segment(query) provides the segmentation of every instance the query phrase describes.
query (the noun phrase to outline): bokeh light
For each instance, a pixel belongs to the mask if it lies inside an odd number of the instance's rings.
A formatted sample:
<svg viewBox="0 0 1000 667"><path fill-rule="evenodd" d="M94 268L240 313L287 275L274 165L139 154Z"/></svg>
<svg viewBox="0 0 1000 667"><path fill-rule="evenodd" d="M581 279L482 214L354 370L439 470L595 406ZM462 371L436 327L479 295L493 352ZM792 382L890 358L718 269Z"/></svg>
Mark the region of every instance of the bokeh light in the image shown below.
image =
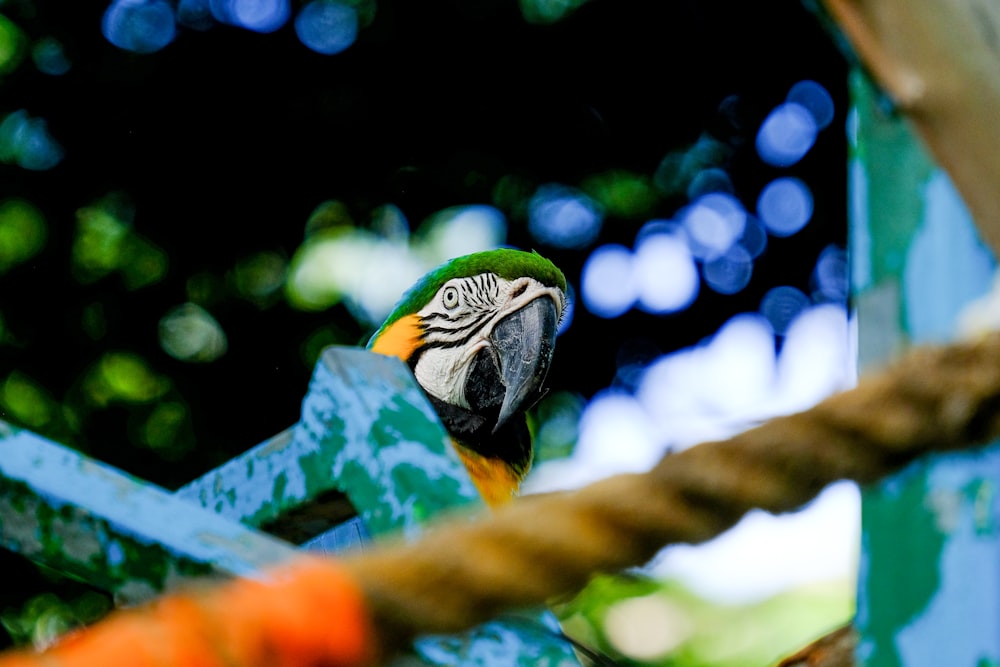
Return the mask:
<svg viewBox="0 0 1000 667"><path fill-rule="evenodd" d="M829 486L803 511L776 516L759 510L750 511L734 528L701 545L677 545L661 552L651 568L654 576L678 578L700 595L723 604L747 603L766 599L794 587L853 578L859 547L861 503L859 489L854 483L843 481Z"/></svg>
<svg viewBox="0 0 1000 667"><path fill-rule="evenodd" d="M590 245L597 237L603 222L603 212L599 205L584 193L562 185L550 184L539 187L530 200L528 226L533 237L540 242L554 247L578 249Z"/></svg>
<svg viewBox="0 0 1000 667"><path fill-rule="evenodd" d="M692 200L711 193L727 193L731 194L735 191L729 175L726 171L720 168L711 167L698 172L691 181L687 189L687 197Z"/></svg>
<svg viewBox="0 0 1000 667"><path fill-rule="evenodd" d="M113 0L103 16L102 25L102 32L107 40L119 48L141 54L154 53L167 45L174 39L176 32L174 9L166 0Z"/></svg>
<svg viewBox="0 0 1000 667"><path fill-rule="evenodd" d="M84 378L84 390L90 401L99 406L105 406L112 403L122 403L137 404L148 403L164 395L170 388L170 380L154 372L142 357L134 353L121 351L112 351L104 354L88 371Z"/></svg>
<svg viewBox="0 0 1000 667"><path fill-rule="evenodd" d="M649 414L654 416L664 440L676 447L685 447L709 438L720 436L732 427L725 421L751 409L769 394L774 378L774 342L772 330L768 322L758 315L742 314L732 318L710 339L698 347L662 356L648 367L638 387L637 396Z"/></svg>
<svg viewBox="0 0 1000 667"><path fill-rule="evenodd" d="M26 39L23 33L18 26L5 16L0 15L0 75L6 74L15 70L21 63L24 55Z"/></svg>
<svg viewBox="0 0 1000 667"><path fill-rule="evenodd" d="M287 263L284 257L275 252L263 251L240 259L233 268L232 274L232 280L238 294L245 299L254 303L261 307L269 306L278 298L285 279L287 268Z"/></svg>
<svg viewBox="0 0 1000 667"><path fill-rule="evenodd" d="M824 303L803 309L787 329L778 361L778 380L777 393L780 398L780 412L788 413L807 409L832 393L852 386L857 378L855 346L845 303Z"/></svg>
<svg viewBox="0 0 1000 667"><path fill-rule="evenodd" d="M814 81L804 80L792 86L786 98L787 102L797 104L806 109L813 118L818 129L824 129L832 122L835 110L832 97L824 86Z"/></svg>
<svg viewBox="0 0 1000 667"><path fill-rule="evenodd" d="M626 598L608 607L604 620L604 630L608 641L617 651L631 659L646 662L653 661L665 656L691 637L694 631L694 622L687 611L677 606L665 595L654 593L649 595Z"/></svg>
<svg viewBox="0 0 1000 667"><path fill-rule="evenodd" d="M59 406L44 388L33 379L22 373L15 370L8 375L0 385L0 405L5 412L25 426L36 429L41 429L47 424L58 414Z"/></svg>
<svg viewBox="0 0 1000 667"><path fill-rule="evenodd" d="M446 208L430 216L421 226L418 232L416 242L418 252L427 258L428 265L435 265L447 260L474 252L497 247L503 244L507 234L507 221L502 212L493 206L483 205L466 205Z"/></svg>
<svg viewBox="0 0 1000 667"><path fill-rule="evenodd" d="M711 260L726 253L739 238L744 234L746 213L740 203L734 196L724 193L712 193L701 197L688 207L683 214L682 223L687 234L692 254L701 260Z"/></svg>
<svg viewBox="0 0 1000 667"><path fill-rule="evenodd" d="M639 239L634 257L634 278L639 307L646 312L661 314L669 313L684 309L693 302L699 292L699 274L687 242L678 234L654 233L644 235Z"/></svg>
<svg viewBox="0 0 1000 667"><path fill-rule="evenodd" d="M167 253L131 230L131 221L134 211L130 201L122 195L112 194L78 210L77 215L77 225L72 248L72 267L75 278L84 283L91 283L114 271L119 272L127 290L134 290L159 282L166 274L169 263Z"/></svg>
<svg viewBox="0 0 1000 667"><path fill-rule="evenodd" d="M643 174L618 169L604 172L586 178L580 188L598 202L606 215L624 218L640 218L649 214L655 205L657 198L656 191L650 178Z"/></svg>
<svg viewBox="0 0 1000 667"><path fill-rule="evenodd" d="M739 245L743 247L749 254L754 259L760 256L767 247L767 232L766 228L760 219L753 215L748 214L745 218L745 224L743 234L739 241Z"/></svg>
<svg viewBox="0 0 1000 667"><path fill-rule="evenodd" d="M689 196L689 189L699 174L708 169L715 169L724 164L733 151L732 147L706 133L701 136L696 142L686 149L672 151L666 155L656 169L653 179L658 190L666 197Z"/></svg>
<svg viewBox="0 0 1000 667"><path fill-rule="evenodd" d="M767 291L762 299L760 306L760 312L768 321L777 335L784 335L793 321L804 309L810 305L810 299L800 290L791 286L777 286Z"/></svg>
<svg viewBox="0 0 1000 667"><path fill-rule="evenodd" d="M357 38L359 26L358 14L354 7L348 4L334 0L314 0L303 7L296 18L294 24L296 33L304 45L318 53L329 55L340 53L351 46Z"/></svg>
<svg viewBox="0 0 1000 667"><path fill-rule="evenodd" d="M47 227L45 219L41 212L32 203L19 199L10 199L0 203L0 275L34 256L46 245Z"/></svg>
<svg viewBox="0 0 1000 667"><path fill-rule="evenodd" d="M365 326L373 326L381 322L407 288L431 268L455 257L502 246L506 237L507 223L503 214L493 206L480 205L455 206L437 212L428 217L411 238L407 220L399 208L391 205L381 206L373 210L370 230L355 226L346 207L341 202L327 201L318 206L307 222L306 240L297 250L289 265L285 287L286 298L293 307L304 310L321 310L342 302L354 317Z"/></svg>
<svg viewBox="0 0 1000 667"><path fill-rule="evenodd" d="M210 0L210 7L212 13L218 21L257 32L266 33L272 32L283 26L289 19L291 12L289 0Z"/></svg>
<svg viewBox="0 0 1000 667"><path fill-rule="evenodd" d="M227 338L221 326L215 318L204 309L193 303L185 303L169 311L159 322L159 339L162 349L168 354L178 360L189 362L211 362L222 356L227 350Z"/></svg>
<svg viewBox="0 0 1000 667"><path fill-rule="evenodd" d="M0 125L0 161L18 165L23 168L34 171L43 171L55 167L64 158L64 150L49 133L47 124L44 119L32 117L24 110L17 110L6 115Z"/></svg>
<svg viewBox="0 0 1000 667"><path fill-rule="evenodd" d="M589 311L601 317L608 318L618 317L630 309L638 297L633 265L634 261L633 254L629 249L617 244L608 244L597 248L591 253L583 266L581 280L581 291L584 304Z"/></svg>
<svg viewBox="0 0 1000 667"><path fill-rule="evenodd" d="M783 177L772 181L761 191L757 204L757 213L772 235L782 237L790 236L801 230L810 220L813 212L813 196L807 185L797 178L791 177Z"/></svg>
<svg viewBox="0 0 1000 667"><path fill-rule="evenodd" d="M298 249L291 263L286 284L286 296L293 307L304 310L322 310L343 301L353 315L367 327L382 321L405 290L433 265L421 261L406 245L387 241L365 230L351 229L332 229L312 236Z"/></svg>
<svg viewBox="0 0 1000 667"><path fill-rule="evenodd" d="M728 295L737 293L747 286L752 275L753 263L750 253L741 245L734 245L721 256L705 263L702 270L703 277L710 288L719 293Z"/></svg>
<svg viewBox="0 0 1000 667"><path fill-rule="evenodd" d="M71 67L71 63L66 55L62 44L57 39L50 37L45 37L38 40L32 48L31 55L36 68L43 73L54 76L64 75Z"/></svg>
<svg viewBox="0 0 1000 667"><path fill-rule="evenodd" d="M559 21L575 11L579 7L589 0L519 0L519 4L523 17L528 23L543 24L551 24Z"/></svg>
<svg viewBox="0 0 1000 667"><path fill-rule="evenodd" d="M815 302L829 301L839 303L846 303L849 294L848 265L847 254L845 250L835 245L829 245L822 250L817 261L811 279L812 297Z"/></svg>
<svg viewBox="0 0 1000 667"><path fill-rule="evenodd" d="M780 105L769 114L761 125L756 137L756 148L761 158L765 163L779 167L791 166L800 160L814 145L818 131L817 123L810 112L798 103L787 102Z"/></svg>
<svg viewBox="0 0 1000 667"><path fill-rule="evenodd" d="M575 453L586 460L600 476L626 472L638 472L647 470L656 462L661 452L657 444L654 425L640 403L631 394L613 390L606 390L594 396L584 409L579 422L580 434Z"/></svg>

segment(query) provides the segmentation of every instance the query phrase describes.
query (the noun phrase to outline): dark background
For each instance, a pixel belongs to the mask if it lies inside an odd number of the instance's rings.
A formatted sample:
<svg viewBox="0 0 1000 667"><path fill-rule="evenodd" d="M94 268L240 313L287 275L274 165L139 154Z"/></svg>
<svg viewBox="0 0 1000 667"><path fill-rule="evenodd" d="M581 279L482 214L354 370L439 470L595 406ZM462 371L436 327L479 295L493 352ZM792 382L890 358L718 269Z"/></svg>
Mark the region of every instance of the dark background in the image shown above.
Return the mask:
<svg viewBox="0 0 1000 667"><path fill-rule="evenodd" d="M0 115L21 109L48 122L49 131L65 149L65 159L48 171L0 164L0 198L22 197L40 208L48 222L48 241L40 255L0 276L0 308L8 333L0 348L0 380L14 369L39 383L57 404L81 404L81 377L105 350L128 350L172 381L171 395L189 411L175 450L154 450L135 445L135 423L150 406L114 404L77 410L78 420L54 420L39 431L161 485L175 487L295 422L314 356L302 346L320 330L328 342L362 343L371 332L339 305L319 314L296 311L281 298L263 306L233 296L227 281L239 259L266 249L290 258L303 239L306 220L321 201L338 198L362 225L379 205L397 205L415 229L426 216L452 205L493 202L500 178L514 174L525 182L578 184L588 176L614 168L652 175L667 152L686 148L706 132L735 148L727 167L739 197L751 208L762 186L779 174L793 174L809 184L815 199L814 219L803 231L787 239L771 239L746 290L724 297L705 288L690 309L665 317L633 312L604 320L577 306L573 323L560 340L549 384L587 396L614 383L618 367L698 342L737 312L755 311L766 289L784 283L806 290L818 254L828 243L844 244L846 229L846 64L813 14L800 2L594 0L554 25L532 25L513 2L380 1L373 21L349 50L331 57L304 48L289 25L267 35L220 24L204 31L181 28L174 42L155 53L139 56L109 45L99 29L106 3L4 0L0 8L31 40L51 35L61 42L73 67L60 77L41 74L28 60L0 81ZM165 252L170 264L163 281L128 291L117 273L84 285L69 270L76 211L110 193L124 193L134 211L134 231ZM787 170L766 166L752 146L759 122L803 78L820 82L833 95L837 117L802 162ZM229 351L212 364L175 361L160 348L156 325L167 310L187 300L195 276L215 277L210 309L228 335ZM530 237L522 213L507 209L510 245L537 249L558 263L574 286L590 250L551 249ZM631 244L644 219L607 218L597 243ZM684 202L676 197L660 196L654 217L668 217ZM96 306L104 321L97 334L82 321Z"/></svg>

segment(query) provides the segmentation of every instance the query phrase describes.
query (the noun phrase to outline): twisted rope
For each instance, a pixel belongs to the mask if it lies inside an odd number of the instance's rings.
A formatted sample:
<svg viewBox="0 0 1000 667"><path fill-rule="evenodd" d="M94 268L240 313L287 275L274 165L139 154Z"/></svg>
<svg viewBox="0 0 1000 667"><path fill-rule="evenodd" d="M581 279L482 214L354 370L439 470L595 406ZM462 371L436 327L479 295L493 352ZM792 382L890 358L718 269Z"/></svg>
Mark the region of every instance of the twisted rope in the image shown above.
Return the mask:
<svg viewBox="0 0 1000 667"><path fill-rule="evenodd" d="M728 529L753 507L777 513L798 509L828 484L844 478L866 484L902 467L925 453L966 448L1000 437L1000 334L975 343L915 350L886 372L863 380L856 389L831 397L808 411L776 419L725 441L710 442L664 458L648 473L615 476L576 491L524 498L492 514L488 521L455 520L432 530L416 543L391 545L346 559L343 564L360 585L373 613L378 640L389 650L402 645L415 634L455 632L466 629L512 607L534 605L581 588L593 574L642 564L668 543L700 543Z"/></svg>

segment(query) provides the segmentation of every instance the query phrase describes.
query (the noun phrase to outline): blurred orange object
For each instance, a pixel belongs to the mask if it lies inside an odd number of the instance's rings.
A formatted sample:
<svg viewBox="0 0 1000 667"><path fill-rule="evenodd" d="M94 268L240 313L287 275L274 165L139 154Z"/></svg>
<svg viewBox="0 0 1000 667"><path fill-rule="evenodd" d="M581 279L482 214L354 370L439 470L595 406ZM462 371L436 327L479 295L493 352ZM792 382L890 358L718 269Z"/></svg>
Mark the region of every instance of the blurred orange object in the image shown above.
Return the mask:
<svg viewBox="0 0 1000 667"><path fill-rule="evenodd" d="M19 651L0 656L0 667L103 667L126 664L135 666L170 665L189 667L266 666L283 667L314 665L353 667L374 663L376 656L371 621L359 588L335 561L305 557L262 574L259 579L237 579L218 586L167 596L142 607L120 611L92 627L76 631L43 652Z"/></svg>

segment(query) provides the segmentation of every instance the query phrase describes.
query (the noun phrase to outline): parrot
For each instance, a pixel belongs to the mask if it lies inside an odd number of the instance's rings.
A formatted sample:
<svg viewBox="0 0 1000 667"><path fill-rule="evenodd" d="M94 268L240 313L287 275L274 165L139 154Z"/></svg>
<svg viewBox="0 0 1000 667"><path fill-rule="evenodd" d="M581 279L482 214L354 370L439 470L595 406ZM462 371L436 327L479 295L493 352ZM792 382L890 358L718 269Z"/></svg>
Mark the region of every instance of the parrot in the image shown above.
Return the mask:
<svg viewBox="0 0 1000 667"><path fill-rule="evenodd" d="M453 445L485 504L495 508L513 500L532 463L533 447L525 413L545 394L543 388L552 360L556 336L566 312L568 297L566 277L553 263L536 252L503 248L457 257L432 270L407 291L368 342L368 350L402 359L409 367L447 430ZM599 651L557 630L554 635L568 642L594 665L615 666L615 662ZM543 632L554 632L531 618L520 618Z"/></svg>
<svg viewBox="0 0 1000 667"><path fill-rule="evenodd" d="M533 447L525 413L544 395L543 386L551 364L557 332L567 304L567 284L564 274L541 254L504 247L454 258L429 272L409 289L368 341L369 351L397 357L407 364L438 415L482 499L493 508L514 499L532 463Z"/></svg>

